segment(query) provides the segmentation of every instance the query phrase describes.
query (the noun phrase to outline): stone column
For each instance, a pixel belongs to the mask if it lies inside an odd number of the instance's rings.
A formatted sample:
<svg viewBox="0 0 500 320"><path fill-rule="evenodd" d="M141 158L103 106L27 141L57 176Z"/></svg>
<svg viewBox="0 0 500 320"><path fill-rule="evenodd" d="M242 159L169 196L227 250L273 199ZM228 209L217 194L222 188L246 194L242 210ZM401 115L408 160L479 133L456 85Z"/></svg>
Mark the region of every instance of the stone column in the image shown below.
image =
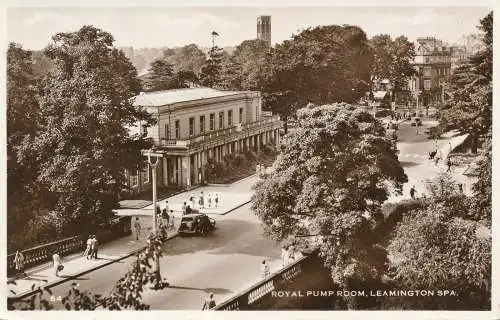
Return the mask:
<svg viewBox="0 0 500 320"><path fill-rule="evenodd" d="M169 183L168 178L168 171L167 158L166 156L162 158L163 166L163 184L164 186L168 186Z"/></svg>
<svg viewBox="0 0 500 320"><path fill-rule="evenodd" d="M191 172L190 157L189 155L187 156L182 157L182 165L183 179L182 184L188 186L186 187L190 187L191 185Z"/></svg>
<svg viewBox="0 0 500 320"><path fill-rule="evenodd" d="M256 141L257 153L260 153L260 140L261 140L260 138L261 134L257 134L256 137Z"/></svg>
<svg viewBox="0 0 500 320"><path fill-rule="evenodd" d="M207 153L209 151L203 151L200 153L200 157L201 175L201 182L199 183L204 183L205 179L205 166L207 159L206 161Z"/></svg>
<svg viewBox="0 0 500 320"><path fill-rule="evenodd" d="M198 153L195 153L194 156L194 162L192 170L193 170L193 179L192 184L195 185L199 183L198 178L198 163L199 165L198 157Z"/></svg>

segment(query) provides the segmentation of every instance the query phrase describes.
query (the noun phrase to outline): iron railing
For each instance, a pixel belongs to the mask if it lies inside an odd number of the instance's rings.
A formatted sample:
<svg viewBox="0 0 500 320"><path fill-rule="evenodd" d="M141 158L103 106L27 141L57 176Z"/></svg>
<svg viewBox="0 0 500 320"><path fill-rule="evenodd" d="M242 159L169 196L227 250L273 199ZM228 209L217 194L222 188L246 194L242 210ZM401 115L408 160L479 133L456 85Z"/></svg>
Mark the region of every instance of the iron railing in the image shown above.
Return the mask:
<svg viewBox="0 0 500 320"><path fill-rule="evenodd" d="M276 124L276 129L282 126L278 116L273 116L264 119L253 122L239 124L228 128L212 131L207 131L195 136L190 137L186 139L169 139L161 138L161 146L168 147L183 148L187 148L198 143L203 142L210 141L216 138L230 135L236 133L246 132L255 129L257 129L263 126L269 127L271 125Z"/></svg>

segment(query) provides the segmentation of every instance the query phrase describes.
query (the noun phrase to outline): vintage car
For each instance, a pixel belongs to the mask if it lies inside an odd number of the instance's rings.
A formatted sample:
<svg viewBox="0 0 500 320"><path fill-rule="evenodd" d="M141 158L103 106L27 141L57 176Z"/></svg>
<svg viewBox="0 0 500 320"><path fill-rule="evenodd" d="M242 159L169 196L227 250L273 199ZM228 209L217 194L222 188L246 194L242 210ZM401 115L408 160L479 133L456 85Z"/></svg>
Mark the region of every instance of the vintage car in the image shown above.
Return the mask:
<svg viewBox="0 0 500 320"><path fill-rule="evenodd" d="M202 235L206 234L215 229L215 220L202 213L193 213L191 214L187 214L182 217L178 231L180 235L195 234L193 235Z"/></svg>

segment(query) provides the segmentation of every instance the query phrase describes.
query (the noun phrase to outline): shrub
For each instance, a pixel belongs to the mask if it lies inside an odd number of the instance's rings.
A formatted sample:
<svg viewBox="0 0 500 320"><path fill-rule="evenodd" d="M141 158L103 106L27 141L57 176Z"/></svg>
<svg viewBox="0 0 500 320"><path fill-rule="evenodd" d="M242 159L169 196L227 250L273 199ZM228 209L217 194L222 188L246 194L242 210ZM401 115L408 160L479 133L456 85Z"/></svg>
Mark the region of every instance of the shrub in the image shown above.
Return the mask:
<svg viewBox="0 0 500 320"><path fill-rule="evenodd" d="M224 162L217 162L215 161L211 158L209 158L205 167L206 176L208 181L213 181L218 178L223 176L227 169L227 168Z"/></svg>
<svg viewBox="0 0 500 320"><path fill-rule="evenodd" d="M251 161L255 161L257 158L257 156L255 152L251 150L246 150L244 153L244 154L247 159L247 160Z"/></svg>
<svg viewBox="0 0 500 320"><path fill-rule="evenodd" d="M392 115L394 113L390 110L384 109L385 110L380 110L375 113L375 117L379 118L383 117L387 117Z"/></svg>
<svg viewBox="0 0 500 320"><path fill-rule="evenodd" d="M264 145L261 147L261 151L265 154L268 155L272 155L276 153L277 152L276 149L274 145L266 144L268 145Z"/></svg>

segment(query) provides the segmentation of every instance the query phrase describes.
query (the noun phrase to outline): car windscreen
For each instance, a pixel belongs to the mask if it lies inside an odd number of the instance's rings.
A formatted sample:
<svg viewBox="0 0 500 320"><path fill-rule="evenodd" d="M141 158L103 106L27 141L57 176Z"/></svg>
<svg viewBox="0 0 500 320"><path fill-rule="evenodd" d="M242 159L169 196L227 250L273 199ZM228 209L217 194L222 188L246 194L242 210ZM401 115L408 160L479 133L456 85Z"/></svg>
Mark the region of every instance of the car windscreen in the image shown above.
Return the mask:
<svg viewBox="0 0 500 320"><path fill-rule="evenodd" d="M181 222L189 222L193 221L193 218L191 217L185 217L183 218L182 218Z"/></svg>

